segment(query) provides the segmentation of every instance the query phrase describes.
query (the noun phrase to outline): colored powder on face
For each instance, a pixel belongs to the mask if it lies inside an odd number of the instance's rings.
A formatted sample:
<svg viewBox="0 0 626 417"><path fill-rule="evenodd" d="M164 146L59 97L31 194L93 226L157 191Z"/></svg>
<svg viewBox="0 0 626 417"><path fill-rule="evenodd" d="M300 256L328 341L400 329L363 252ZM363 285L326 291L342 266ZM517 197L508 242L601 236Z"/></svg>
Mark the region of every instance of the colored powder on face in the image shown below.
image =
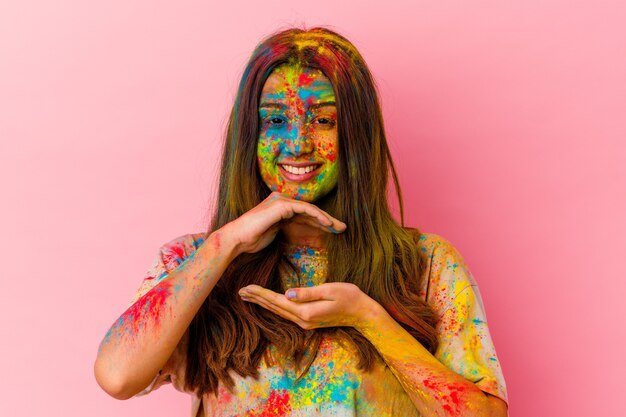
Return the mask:
<svg viewBox="0 0 626 417"><path fill-rule="evenodd" d="M314 78L308 73L304 72L300 74L299 73L298 81L298 85L302 87L311 85L314 82Z"/></svg>
<svg viewBox="0 0 626 417"><path fill-rule="evenodd" d="M284 65L276 68L265 83L260 102L261 106L259 110L260 126L259 138L257 144L257 161L262 179L271 191L278 191L298 200L314 201L326 194L336 186L339 173L339 165L337 161L337 146L336 109L333 105L313 109L313 105L335 101L334 91L331 84L320 71L289 65ZM316 176L304 182L289 181L284 175L279 166L282 161L293 162L309 162L322 165ZM282 103L284 108L271 107L266 103Z"/></svg>

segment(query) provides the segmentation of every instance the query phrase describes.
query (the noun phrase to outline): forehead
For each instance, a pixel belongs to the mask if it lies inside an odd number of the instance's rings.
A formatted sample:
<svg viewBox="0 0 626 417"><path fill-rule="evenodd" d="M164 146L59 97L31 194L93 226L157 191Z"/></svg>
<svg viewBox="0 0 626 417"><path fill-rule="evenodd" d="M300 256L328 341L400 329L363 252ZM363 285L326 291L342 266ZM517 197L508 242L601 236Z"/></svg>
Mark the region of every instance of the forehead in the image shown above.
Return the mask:
<svg viewBox="0 0 626 417"><path fill-rule="evenodd" d="M311 99L318 100L334 98L334 93L332 85L329 79L320 70L293 65L284 64L275 68L265 82L262 92L262 98L269 99L295 99L299 98L303 100Z"/></svg>

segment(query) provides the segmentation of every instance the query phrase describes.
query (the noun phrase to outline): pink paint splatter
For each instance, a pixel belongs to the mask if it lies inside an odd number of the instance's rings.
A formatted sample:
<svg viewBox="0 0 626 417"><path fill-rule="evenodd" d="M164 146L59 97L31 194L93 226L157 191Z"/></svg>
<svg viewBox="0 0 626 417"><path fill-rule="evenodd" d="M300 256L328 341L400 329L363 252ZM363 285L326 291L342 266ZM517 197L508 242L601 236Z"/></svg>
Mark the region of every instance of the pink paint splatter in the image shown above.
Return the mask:
<svg viewBox="0 0 626 417"><path fill-rule="evenodd" d="M214 235L214 246L216 250L219 250L221 246L221 236L219 232L216 232Z"/></svg>
<svg viewBox="0 0 626 417"><path fill-rule="evenodd" d="M248 412L248 417L274 417L287 416L292 410L289 400L290 400L289 392L285 390L273 390L265 403L263 408L258 412L254 411Z"/></svg>
<svg viewBox="0 0 626 417"><path fill-rule="evenodd" d="M185 253L183 245L179 243L171 246L167 252L163 254L163 259L166 265L170 265L173 261L175 265L179 263L185 258Z"/></svg>
<svg viewBox="0 0 626 417"><path fill-rule="evenodd" d="M220 402L223 402L224 404L228 404L232 403L235 398L231 393L229 390L224 387L220 386L218 389L218 398L220 398Z"/></svg>
<svg viewBox="0 0 626 417"><path fill-rule="evenodd" d="M172 284L168 281L162 281L140 298L130 307L124 313L116 323L116 327L120 327L124 324L134 334L138 333L146 323L151 322L155 326L159 326L163 308L168 298L172 293Z"/></svg>

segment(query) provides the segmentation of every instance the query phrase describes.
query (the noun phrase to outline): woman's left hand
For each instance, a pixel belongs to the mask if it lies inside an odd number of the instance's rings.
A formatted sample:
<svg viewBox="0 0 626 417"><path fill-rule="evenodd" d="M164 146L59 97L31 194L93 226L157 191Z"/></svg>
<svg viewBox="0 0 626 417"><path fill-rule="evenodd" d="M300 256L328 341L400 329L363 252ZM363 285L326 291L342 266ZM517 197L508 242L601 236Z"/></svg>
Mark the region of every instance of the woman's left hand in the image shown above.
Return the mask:
<svg viewBox="0 0 626 417"><path fill-rule="evenodd" d="M352 283L334 282L311 287L290 288L284 295L256 285L250 285L239 290L239 294L244 300L257 304L297 324L307 330L326 327L349 326L359 329L367 325L380 305Z"/></svg>

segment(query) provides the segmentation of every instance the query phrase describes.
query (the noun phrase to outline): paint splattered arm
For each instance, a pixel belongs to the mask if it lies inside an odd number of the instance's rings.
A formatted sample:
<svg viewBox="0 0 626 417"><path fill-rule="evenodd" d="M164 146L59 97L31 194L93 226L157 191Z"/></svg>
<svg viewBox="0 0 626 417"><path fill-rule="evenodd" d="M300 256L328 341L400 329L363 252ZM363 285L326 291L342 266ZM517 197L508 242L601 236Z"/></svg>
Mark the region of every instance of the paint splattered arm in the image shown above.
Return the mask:
<svg viewBox="0 0 626 417"><path fill-rule="evenodd" d="M207 240L194 252L171 271L158 277L153 277L153 282L148 284L152 287L137 299L113 324L101 342L94 366L95 377L100 386L113 397L119 399L128 399L145 389L163 369L179 344L191 321L223 272L233 259L234 243L220 229L209 236Z"/></svg>
<svg viewBox="0 0 626 417"><path fill-rule="evenodd" d="M477 284L459 252L451 243L439 236L431 234L420 239L420 249L430 260L428 273L424 285L423 295L439 317L436 327L439 344L434 356L429 352L407 332L377 303L372 303L372 315L363 322L365 327L362 331L379 351L423 415L503 416L507 414L507 395L502 373L488 329L484 309Z"/></svg>
<svg viewBox="0 0 626 417"><path fill-rule="evenodd" d="M392 318L382 306L364 293L354 284L339 282L333 282L311 287L295 288L288 290L286 294L280 294L257 285L250 285L240 289L239 293L245 301L255 303L307 329L341 326L353 326L363 334L377 349L399 381L421 415L425 417L459 416L470 417L506 417L506 403L500 399L485 392L483 386L479 386L448 367L426 349ZM488 368L483 375L489 376ZM491 378L480 378L486 381Z"/></svg>
<svg viewBox="0 0 626 417"><path fill-rule="evenodd" d="M507 405L503 400L484 392L475 384L448 368L419 343L380 306L372 308L368 318L358 328L376 348L399 381L421 415L425 417L459 416L468 417L507 417Z"/></svg>

